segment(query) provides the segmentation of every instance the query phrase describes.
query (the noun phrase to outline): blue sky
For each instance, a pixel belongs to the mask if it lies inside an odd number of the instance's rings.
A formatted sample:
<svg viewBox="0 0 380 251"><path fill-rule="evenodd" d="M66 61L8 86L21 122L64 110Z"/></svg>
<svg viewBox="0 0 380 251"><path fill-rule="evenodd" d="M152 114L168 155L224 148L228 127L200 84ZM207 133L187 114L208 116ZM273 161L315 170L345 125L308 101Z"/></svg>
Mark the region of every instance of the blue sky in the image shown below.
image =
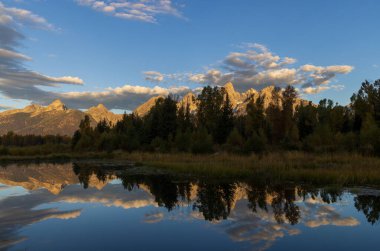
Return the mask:
<svg viewBox="0 0 380 251"><path fill-rule="evenodd" d="M46 104L59 97L71 108L85 108L100 102L113 109L131 110L152 96L159 94L174 93L179 95L207 84L221 85L230 80L240 92L250 88L259 89L274 83L281 86L291 84L297 87L304 97L316 102L323 97L330 98L343 104L347 104L351 95L359 88L361 82L366 79L371 81L379 78L380 64L380 22L377 18L380 2L375 0L321 0L317 1L245 0L101 0L2 0L0 7L0 24L23 35L25 39L16 39L9 44L0 44L3 49L27 56L29 60L7 57L17 62L17 72L37 72L43 76L36 79L15 77L14 67L6 66L13 73L0 75L0 106L21 107L32 102Z"/></svg>

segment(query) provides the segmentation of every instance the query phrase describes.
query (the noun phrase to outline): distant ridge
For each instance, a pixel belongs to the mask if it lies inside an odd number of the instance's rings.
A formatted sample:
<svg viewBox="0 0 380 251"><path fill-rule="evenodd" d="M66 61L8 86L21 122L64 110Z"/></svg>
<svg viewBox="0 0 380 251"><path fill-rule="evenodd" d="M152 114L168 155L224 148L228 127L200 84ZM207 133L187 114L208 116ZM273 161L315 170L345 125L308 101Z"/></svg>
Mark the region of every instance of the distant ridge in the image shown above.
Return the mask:
<svg viewBox="0 0 380 251"><path fill-rule="evenodd" d="M0 135L2 135L12 131L17 134L24 135L30 134L39 135L57 135L55 134L72 136L76 129L77 130L81 120L85 117L86 113L90 118L91 123L94 127L97 122L104 119L109 122L114 123L121 119L122 115L118 115L111 112L103 105L99 105L91 108L84 112L79 110L70 109L60 100L56 100L47 106L43 106L35 104L29 105L22 109L8 110L0 113Z"/></svg>
<svg viewBox="0 0 380 251"><path fill-rule="evenodd" d="M94 126L101 120L105 120L110 123L113 124L122 119L122 115L112 113L102 104L92 107L85 111L70 109L59 99L46 106L34 104L29 105L22 109L16 109L0 112L0 135L4 135L10 131L22 135L32 134L37 135L65 135L72 136L74 132L78 129L81 120L87 115L89 116L91 125ZM250 89L243 93L237 92L231 82L223 86L228 95L235 113L239 115L246 114L246 109L248 104L260 97L264 97L264 109L274 102L273 95L274 86L269 86L259 91ZM178 101L177 106L179 110L180 106L186 108L188 105L191 113L196 113L198 105L196 95L190 91ZM145 116L155 104L159 98L164 98L164 96L155 96L150 99L135 109L134 113L141 117ZM295 107L301 104L308 104L309 101L297 99L295 103Z"/></svg>
<svg viewBox="0 0 380 251"><path fill-rule="evenodd" d="M232 83L228 81L223 87L228 95L232 106L236 114L246 114L246 108L249 102L255 101L261 96L264 100L264 108L270 107L268 106L273 103L274 99L272 94L275 88L274 86L270 86L266 87L259 91L252 88L243 93L240 93L236 91ZM191 112L196 112L197 108L197 104L196 97L192 92L188 92L178 103L178 108L189 105ZM154 106L157 99L163 96L156 96L158 97L153 97L143 104L136 108L134 112L141 117L146 115L153 106ZM301 103L307 105L309 101L301 99L297 99L295 103L295 107L300 105Z"/></svg>
<svg viewBox="0 0 380 251"><path fill-rule="evenodd" d="M164 98L165 97L161 95L159 96L153 97L151 98L147 101L141 105L137 107L134 111L135 114L141 117L145 116L155 104L158 99L160 98Z"/></svg>

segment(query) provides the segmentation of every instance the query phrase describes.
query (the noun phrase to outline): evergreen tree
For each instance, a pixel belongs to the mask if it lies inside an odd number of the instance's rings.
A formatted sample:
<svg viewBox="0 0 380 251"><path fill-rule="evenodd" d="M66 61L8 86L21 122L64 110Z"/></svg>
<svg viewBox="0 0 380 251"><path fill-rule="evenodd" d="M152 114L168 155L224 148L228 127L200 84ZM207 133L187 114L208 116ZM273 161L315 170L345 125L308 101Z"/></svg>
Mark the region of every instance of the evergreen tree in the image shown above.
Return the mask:
<svg viewBox="0 0 380 251"><path fill-rule="evenodd" d="M198 100L197 123L197 127L206 129L208 133L215 133L216 131L217 124L220 118L221 113L223 104L223 94L221 90L217 87L212 87L208 86L204 87L200 95L198 95Z"/></svg>
<svg viewBox="0 0 380 251"><path fill-rule="evenodd" d="M216 128L214 135L214 140L215 138L216 143L221 144L225 143L227 138L231 132L234 126L234 116L233 111L228 94L225 94L225 100L222 107L220 115L217 121Z"/></svg>
<svg viewBox="0 0 380 251"><path fill-rule="evenodd" d="M264 97L259 96L255 101L253 100L249 103L248 104L246 109L247 111L246 119L245 132L246 136L249 137L253 135L254 133L258 134L261 131L265 130L266 126L266 120L264 108Z"/></svg>
<svg viewBox="0 0 380 251"><path fill-rule="evenodd" d="M301 104L297 109L296 115L296 119L300 138L303 139L309 135L312 134L316 127L318 123L318 115L317 110L312 104L312 102L309 102L309 104L305 106Z"/></svg>

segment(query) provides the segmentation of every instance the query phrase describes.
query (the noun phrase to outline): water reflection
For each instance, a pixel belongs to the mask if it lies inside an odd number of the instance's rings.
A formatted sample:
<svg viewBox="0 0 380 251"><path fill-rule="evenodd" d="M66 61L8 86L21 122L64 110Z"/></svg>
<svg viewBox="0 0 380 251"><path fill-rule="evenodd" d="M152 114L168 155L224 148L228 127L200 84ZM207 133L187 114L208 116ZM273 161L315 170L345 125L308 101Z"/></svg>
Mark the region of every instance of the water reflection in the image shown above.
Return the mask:
<svg viewBox="0 0 380 251"><path fill-rule="evenodd" d="M128 214L129 210L140 210L143 218L137 223L139 228L148 231L149 226L159 225L166 221L172 221L182 224L194 224L199 221L209 225L209 229L196 228L206 236L211 235L210 231L222 231L223 235L212 241L225 245L229 244L232 249L243 249L249 242L249 249L266 249L275 248L274 244L280 240L290 236L299 236L303 233L323 226L336 227L356 227L363 224L367 227L373 227L372 231L378 231L377 224L380 213L380 192L372 189L356 189L352 191L340 188L316 188L309 186L290 184L272 184L255 180L249 181L203 179L194 177L179 177L171 174L114 164L85 163L45 164L34 165L9 165L0 169L0 234L0 249L13 248L39 249L36 240L32 239L33 227L40 221L48 230L49 220L63 220L66 225L70 224L90 213L94 205L102 208L102 215L92 215L94 221L105 215L112 208L121 208ZM5 192L9 189L17 189L18 186L24 188L24 192L15 194ZM368 223L361 222L360 216L364 216ZM176 238L182 238L174 232L169 232ZM120 215L111 216L119 221ZM191 227L178 225L178 228ZM220 246L222 250L229 246ZM80 226L86 229L86 224Z"/></svg>

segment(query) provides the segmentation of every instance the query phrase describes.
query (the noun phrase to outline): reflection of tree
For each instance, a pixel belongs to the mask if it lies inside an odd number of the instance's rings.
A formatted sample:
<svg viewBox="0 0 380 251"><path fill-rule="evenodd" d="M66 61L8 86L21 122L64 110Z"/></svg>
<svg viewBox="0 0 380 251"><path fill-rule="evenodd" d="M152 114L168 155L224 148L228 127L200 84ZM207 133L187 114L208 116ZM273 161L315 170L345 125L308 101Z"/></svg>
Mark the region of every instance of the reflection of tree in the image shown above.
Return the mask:
<svg viewBox="0 0 380 251"><path fill-rule="evenodd" d="M73 164L73 171L77 176L79 181L86 190L88 188L91 177L95 177L104 183L109 179L113 178L117 178L121 180L123 186L127 191L131 191L144 185L154 197L155 201L159 206L167 208L170 212L182 201L191 202L191 192L193 184L197 184L197 199L192 208L202 213L205 219L210 221L215 220L227 219L230 214L234 200L235 193L238 186L236 182L229 182L207 181L203 180L198 182L190 181L187 177L185 181L179 177L167 174L139 174L129 173L124 167L118 166L107 166L87 164ZM271 210L277 223L283 223L287 222L293 225L299 222L301 215L299 206L295 202L297 197L303 199L311 198L315 200L319 198L322 202L330 204L336 202L342 198L343 190L339 188L325 188L321 189L308 186L284 185L252 182L246 185L246 193L248 201L248 207L255 213L260 209L266 211ZM368 195L360 195L355 198L355 207L364 213L368 221L373 224L379 221L380 215L380 196Z"/></svg>
<svg viewBox="0 0 380 251"><path fill-rule="evenodd" d="M81 165L73 163L73 171L78 177L80 184L83 184L83 186L86 190L89 186L90 178L94 174L98 180L104 183L107 179L107 177L111 177L113 173L116 170L110 170L110 169L95 165Z"/></svg>
<svg viewBox="0 0 380 251"><path fill-rule="evenodd" d="M131 191L136 187L139 188L139 185L146 185L150 192L155 198L155 200L159 206L166 207L169 211L176 207L179 201L178 198L185 200L189 200L191 188L190 182L174 182L175 179L169 175L149 175L128 173L126 168L115 166L106 166L86 164L74 164L73 167L74 172L85 189L89 188L90 177L94 174L99 181L105 182L108 178L115 177L121 180L123 186L126 190Z"/></svg>
<svg viewBox="0 0 380 251"><path fill-rule="evenodd" d="M177 204L178 202L178 189L177 185L173 183L170 179L170 178L163 176L150 176L152 177L147 177L147 178L144 182L149 188L150 192L155 196L155 200L158 204L158 205L162 207L163 206L167 208L170 212Z"/></svg>
<svg viewBox="0 0 380 251"><path fill-rule="evenodd" d="M267 204L266 200L267 196L267 192L265 188L266 187L258 186L253 186L253 185L246 189L247 194L249 203L248 202L248 206L253 212L257 212L257 207L258 207L263 210L267 211Z"/></svg>
<svg viewBox="0 0 380 251"><path fill-rule="evenodd" d="M298 223L300 216L300 210L298 206L294 204L296 192L294 187L285 189L282 187L275 187L271 192L274 197L271 204L275 217L276 221L279 223L283 223L285 218L293 225Z"/></svg>
<svg viewBox="0 0 380 251"><path fill-rule="evenodd" d="M73 170L74 172L78 177L80 184L83 184L83 186L86 190L88 188L90 176L93 172L94 171L88 168L82 168L78 165L77 164L73 164Z"/></svg>
<svg viewBox="0 0 380 251"><path fill-rule="evenodd" d="M335 188L328 188L324 189L320 189L320 195L322 199L322 201L329 204L334 203L341 199L342 193L343 192L341 189Z"/></svg>
<svg viewBox="0 0 380 251"><path fill-rule="evenodd" d="M210 221L215 220L227 219L227 218L230 213L232 205L234 201L234 197L237 186L235 183L215 184L200 182L198 189L198 198L193 208L199 210L203 215L205 219Z"/></svg>
<svg viewBox="0 0 380 251"><path fill-rule="evenodd" d="M295 200L296 190L294 186L292 187L274 186L260 185L252 184L247 189L247 195L249 203L248 206L253 212L257 212L257 207L263 210L268 211L268 202L272 208L276 221L281 224L285 222L285 219L293 225L299 223L300 214L300 210L298 206L294 203Z"/></svg>
<svg viewBox="0 0 380 251"><path fill-rule="evenodd" d="M358 211L363 211L364 215L366 216L367 220L369 223L374 224L379 221L380 213L380 196L368 195L360 195L355 198L355 206Z"/></svg>

